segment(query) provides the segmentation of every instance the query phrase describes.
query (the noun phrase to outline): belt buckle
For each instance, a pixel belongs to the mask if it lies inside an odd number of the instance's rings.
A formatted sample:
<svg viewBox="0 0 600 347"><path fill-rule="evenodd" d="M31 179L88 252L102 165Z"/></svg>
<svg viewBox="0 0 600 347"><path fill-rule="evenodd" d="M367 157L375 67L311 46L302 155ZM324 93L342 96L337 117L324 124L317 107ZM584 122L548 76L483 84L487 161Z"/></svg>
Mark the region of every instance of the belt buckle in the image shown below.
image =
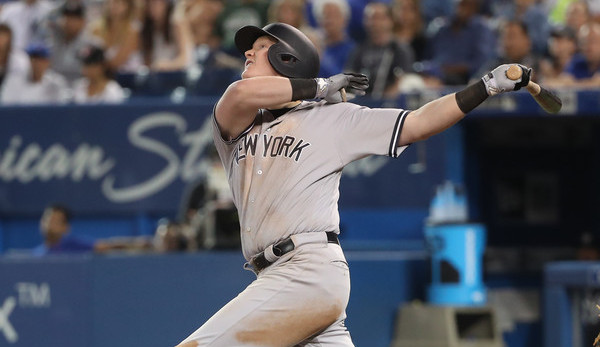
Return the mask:
<svg viewBox="0 0 600 347"><path fill-rule="evenodd" d="M295 245L292 239L290 238L286 238L286 239L279 242L273 245L272 248L273 254L278 257L280 257L289 252L295 249Z"/></svg>

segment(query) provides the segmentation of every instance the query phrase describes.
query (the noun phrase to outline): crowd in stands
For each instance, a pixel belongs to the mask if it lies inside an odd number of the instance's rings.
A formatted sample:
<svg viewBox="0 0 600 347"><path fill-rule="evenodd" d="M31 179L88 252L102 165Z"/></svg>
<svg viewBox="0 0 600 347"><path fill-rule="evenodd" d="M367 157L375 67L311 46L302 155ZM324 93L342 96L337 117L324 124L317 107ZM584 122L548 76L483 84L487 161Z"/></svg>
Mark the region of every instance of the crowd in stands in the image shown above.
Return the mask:
<svg viewBox="0 0 600 347"><path fill-rule="evenodd" d="M315 43L321 58L320 76L325 77L345 71L363 72L370 78L369 92L372 98L394 97L403 92L468 84L500 63L520 63L534 68L533 79L551 87L597 88L600 84L600 4L593 0L393 0L383 1L349 0L5 0L0 10L0 99L2 104L76 103L117 103L136 95L167 95L179 87L190 93L217 95L238 77L243 67L242 55L238 53L232 40L236 30L245 25L263 26L274 21L284 22L299 28Z"/></svg>

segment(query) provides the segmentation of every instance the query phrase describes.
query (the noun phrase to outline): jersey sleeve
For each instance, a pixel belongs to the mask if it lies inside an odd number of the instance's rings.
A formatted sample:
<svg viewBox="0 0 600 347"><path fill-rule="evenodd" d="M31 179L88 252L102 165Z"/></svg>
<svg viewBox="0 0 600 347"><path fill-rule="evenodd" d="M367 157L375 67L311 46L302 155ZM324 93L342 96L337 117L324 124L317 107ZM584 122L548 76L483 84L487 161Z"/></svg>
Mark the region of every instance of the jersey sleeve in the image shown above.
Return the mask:
<svg viewBox="0 0 600 347"><path fill-rule="evenodd" d="M247 134L252 128L254 124L251 124L248 128L235 138L231 140L227 140L223 138L220 128L217 122L215 113L216 109L216 104L213 109L212 118L212 125L213 140L218 153L224 165L227 163L231 162L231 156L236 146L237 142Z"/></svg>
<svg viewBox="0 0 600 347"><path fill-rule="evenodd" d="M393 158L398 157L408 146L399 147L397 143L401 133L404 122L409 111L400 109L378 108L370 108L349 103L340 103L341 112L331 111L335 122L330 126L333 130L334 140L341 160L344 165L370 155L386 155Z"/></svg>

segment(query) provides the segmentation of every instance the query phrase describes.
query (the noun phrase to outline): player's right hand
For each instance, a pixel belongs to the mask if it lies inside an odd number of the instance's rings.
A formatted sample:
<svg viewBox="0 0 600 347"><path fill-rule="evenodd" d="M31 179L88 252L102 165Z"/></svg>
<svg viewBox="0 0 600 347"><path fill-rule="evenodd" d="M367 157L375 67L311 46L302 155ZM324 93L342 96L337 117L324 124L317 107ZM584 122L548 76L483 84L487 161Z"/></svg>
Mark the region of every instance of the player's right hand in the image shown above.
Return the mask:
<svg viewBox="0 0 600 347"><path fill-rule="evenodd" d="M530 78L532 69L520 64L518 65L524 71L519 79L513 80L509 79L506 74L507 70L514 64L504 64L499 66L484 76L482 79L486 87L486 91L490 96L509 91L518 90L522 87L526 87L528 85Z"/></svg>
<svg viewBox="0 0 600 347"><path fill-rule="evenodd" d="M324 99L330 103L338 103L344 101L343 95L341 89L344 88L346 92L352 96L361 96L365 95L365 91L369 86L367 77L363 74L351 73L342 73L330 77L326 79L322 78L317 78L318 91L316 97L319 98Z"/></svg>

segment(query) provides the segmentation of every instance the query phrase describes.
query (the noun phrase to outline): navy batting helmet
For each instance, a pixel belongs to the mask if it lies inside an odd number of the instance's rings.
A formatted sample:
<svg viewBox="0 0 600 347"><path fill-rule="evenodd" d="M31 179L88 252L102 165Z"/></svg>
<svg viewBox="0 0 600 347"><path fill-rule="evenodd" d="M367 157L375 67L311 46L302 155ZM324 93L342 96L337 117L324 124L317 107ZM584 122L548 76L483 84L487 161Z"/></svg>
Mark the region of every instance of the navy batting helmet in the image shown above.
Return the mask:
<svg viewBox="0 0 600 347"><path fill-rule="evenodd" d="M284 76L292 78L316 78L320 67L318 51L311 41L301 31L290 25L282 23L274 23L268 25L261 29L255 26L244 26L237 31L235 37L235 43L239 51L243 54L250 49L256 40L262 36L268 36L278 41L268 49L268 58L270 63L277 72Z"/></svg>

